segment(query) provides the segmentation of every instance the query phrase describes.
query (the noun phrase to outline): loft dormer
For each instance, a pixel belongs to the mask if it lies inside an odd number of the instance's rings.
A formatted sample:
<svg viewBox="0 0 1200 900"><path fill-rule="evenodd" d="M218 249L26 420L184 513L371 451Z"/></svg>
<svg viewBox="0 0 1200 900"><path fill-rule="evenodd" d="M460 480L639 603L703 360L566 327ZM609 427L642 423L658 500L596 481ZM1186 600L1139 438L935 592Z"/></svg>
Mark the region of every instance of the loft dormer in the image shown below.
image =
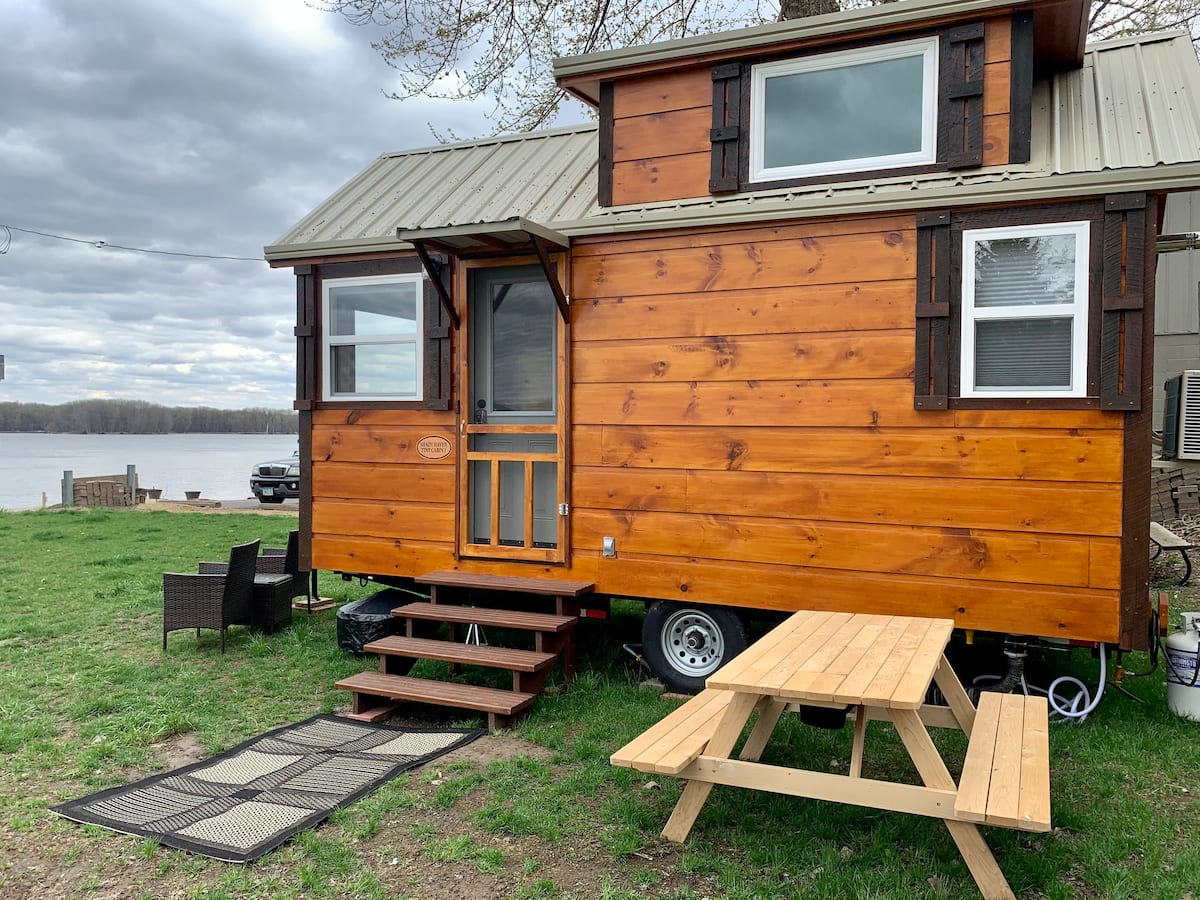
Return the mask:
<svg viewBox="0 0 1200 900"><path fill-rule="evenodd" d="M823 183L834 184L889 177L1022 164L1030 159L1031 104L1035 77L1082 64L1087 6L1081 2L903 2L562 60L554 66L559 85L598 108L600 119L599 199L602 206L619 206Z"/></svg>

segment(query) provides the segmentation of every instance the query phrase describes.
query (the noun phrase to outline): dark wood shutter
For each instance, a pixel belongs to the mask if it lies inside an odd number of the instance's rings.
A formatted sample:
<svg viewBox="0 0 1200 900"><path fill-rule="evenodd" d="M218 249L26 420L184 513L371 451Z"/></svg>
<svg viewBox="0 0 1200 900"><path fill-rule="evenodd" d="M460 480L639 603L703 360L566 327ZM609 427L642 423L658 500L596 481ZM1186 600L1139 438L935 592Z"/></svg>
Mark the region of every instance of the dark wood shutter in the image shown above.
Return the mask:
<svg viewBox="0 0 1200 900"><path fill-rule="evenodd" d="M939 158L944 159L949 168L980 167L983 159L984 24L978 23L949 30L942 44L940 72L941 86L941 108L939 126Z"/></svg>
<svg viewBox="0 0 1200 900"><path fill-rule="evenodd" d="M296 324L294 331L296 338L296 396L294 408L298 410L311 410L317 397L316 305L316 274L312 265L300 265L294 267L297 283L296 310Z"/></svg>
<svg viewBox="0 0 1200 900"><path fill-rule="evenodd" d="M1009 162L1015 164L1029 163L1031 156L1031 129L1034 61L1033 56L1033 37L1032 12L1014 13L1011 34Z"/></svg>
<svg viewBox="0 0 1200 900"><path fill-rule="evenodd" d="M449 316L427 274L424 282L424 312L425 332L423 377L424 383L424 400L426 408L444 410L449 409L451 398L451 337L452 331ZM440 265L437 273L445 290L449 293L449 274L451 269L450 265Z"/></svg>
<svg viewBox="0 0 1200 900"><path fill-rule="evenodd" d="M950 364L949 339L951 280L950 226L952 217L948 211L919 214L917 218L917 266L916 337L914 379L914 408L919 409L946 409L948 404L948 389Z"/></svg>
<svg viewBox="0 0 1200 900"><path fill-rule="evenodd" d="M711 143L712 149L710 183L710 193L732 192L739 190L740 165L742 93L743 87L742 68L739 63L717 65L712 71L713 89Z"/></svg>
<svg viewBox="0 0 1200 900"><path fill-rule="evenodd" d="M1136 411L1141 409L1144 312L1147 287L1147 199L1143 193L1106 196L1103 227L1101 356L1100 367L1100 402L1103 409Z"/></svg>
<svg viewBox="0 0 1200 900"><path fill-rule="evenodd" d="M613 206L613 199L615 120L614 113L614 86L612 81L600 83L599 98L599 123L597 185L598 204L603 207Z"/></svg>

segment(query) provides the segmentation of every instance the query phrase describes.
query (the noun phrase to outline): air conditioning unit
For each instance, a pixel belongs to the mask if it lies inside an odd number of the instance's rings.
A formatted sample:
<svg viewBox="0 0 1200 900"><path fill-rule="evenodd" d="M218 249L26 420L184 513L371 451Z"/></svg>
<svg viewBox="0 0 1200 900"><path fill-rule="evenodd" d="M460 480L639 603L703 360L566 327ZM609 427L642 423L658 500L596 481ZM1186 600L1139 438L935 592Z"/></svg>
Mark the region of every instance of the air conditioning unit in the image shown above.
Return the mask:
<svg viewBox="0 0 1200 900"><path fill-rule="evenodd" d="M1165 382L1166 398L1164 411L1163 457L1176 458L1183 460L1200 460L1200 370L1186 370Z"/></svg>

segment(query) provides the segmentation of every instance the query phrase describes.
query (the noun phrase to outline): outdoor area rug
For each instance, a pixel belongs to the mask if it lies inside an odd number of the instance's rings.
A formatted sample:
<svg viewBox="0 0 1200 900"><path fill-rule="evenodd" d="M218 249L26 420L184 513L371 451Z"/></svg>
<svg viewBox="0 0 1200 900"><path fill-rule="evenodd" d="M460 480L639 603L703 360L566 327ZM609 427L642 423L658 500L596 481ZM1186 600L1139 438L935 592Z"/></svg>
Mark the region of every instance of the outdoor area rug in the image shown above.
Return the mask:
<svg viewBox="0 0 1200 900"><path fill-rule="evenodd" d="M99 825L118 832L152 838L166 845L228 862L249 862L272 850L297 833L318 824L338 808L346 806L397 775L477 739L484 731L467 729L410 729L358 722L330 715L318 715L301 723L285 726L251 739L215 757L55 806L52 811L69 820Z"/></svg>

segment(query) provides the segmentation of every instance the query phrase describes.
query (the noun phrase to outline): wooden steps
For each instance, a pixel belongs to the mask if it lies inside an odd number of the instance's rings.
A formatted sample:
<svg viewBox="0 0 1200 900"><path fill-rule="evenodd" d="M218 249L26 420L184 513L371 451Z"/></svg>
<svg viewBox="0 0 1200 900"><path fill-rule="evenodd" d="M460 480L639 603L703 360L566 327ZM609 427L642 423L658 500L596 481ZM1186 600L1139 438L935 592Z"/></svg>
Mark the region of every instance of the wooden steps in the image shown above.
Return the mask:
<svg viewBox="0 0 1200 900"><path fill-rule="evenodd" d="M479 590L494 591L552 598L554 603L554 613L560 615L579 616L581 611L580 597L592 592L594 583L549 579L542 579L525 577L471 574L455 571L440 571L425 574L415 579L417 583L428 585L431 592L430 601L436 604L443 601L441 587L453 591Z"/></svg>
<svg viewBox="0 0 1200 900"><path fill-rule="evenodd" d="M591 591L593 584L499 576L472 576L457 572L437 572L415 579L431 585L433 602L415 602L394 608L392 614L406 621L405 634L387 637L367 644L363 650L379 655L379 671L362 673L339 681L336 688L353 693L353 718L372 721L394 714L398 702L428 703L486 713L489 729L503 728L511 717L522 714L532 705L557 661L562 661L564 675L569 681L575 675L575 627L579 617L570 611L572 599ZM554 599L554 613L460 605L438 601L437 587L508 592ZM512 671L512 687L509 691L407 676L416 661L422 659L449 663L453 675L464 665ZM533 649L461 642L462 635L471 633L474 627L527 634ZM443 625L448 626L449 641L433 638Z"/></svg>
<svg viewBox="0 0 1200 900"><path fill-rule="evenodd" d="M339 689L351 691L354 697L353 718L369 721L381 717L373 712L380 707L379 699L419 702L487 713L489 730L496 730L504 726L509 718L526 710L536 699L537 694L499 690L497 689L372 672L364 672L338 681L335 686ZM390 714L390 705L385 707Z"/></svg>
<svg viewBox="0 0 1200 900"><path fill-rule="evenodd" d="M513 674L513 691L537 694L558 657L553 653L398 636L389 636L365 645L364 652L380 655L381 672L392 674L406 674L408 667L396 664L395 660L405 660L426 659L452 663L510 670Z"/></svg>
<svg viewBox="0 0 1200 900"><path fill-rule="evenodd" d="M394 609L392 614L412 619L446 622L542 632L559 633L574 626L576 617L485 608L415 602Z"/></svg>

